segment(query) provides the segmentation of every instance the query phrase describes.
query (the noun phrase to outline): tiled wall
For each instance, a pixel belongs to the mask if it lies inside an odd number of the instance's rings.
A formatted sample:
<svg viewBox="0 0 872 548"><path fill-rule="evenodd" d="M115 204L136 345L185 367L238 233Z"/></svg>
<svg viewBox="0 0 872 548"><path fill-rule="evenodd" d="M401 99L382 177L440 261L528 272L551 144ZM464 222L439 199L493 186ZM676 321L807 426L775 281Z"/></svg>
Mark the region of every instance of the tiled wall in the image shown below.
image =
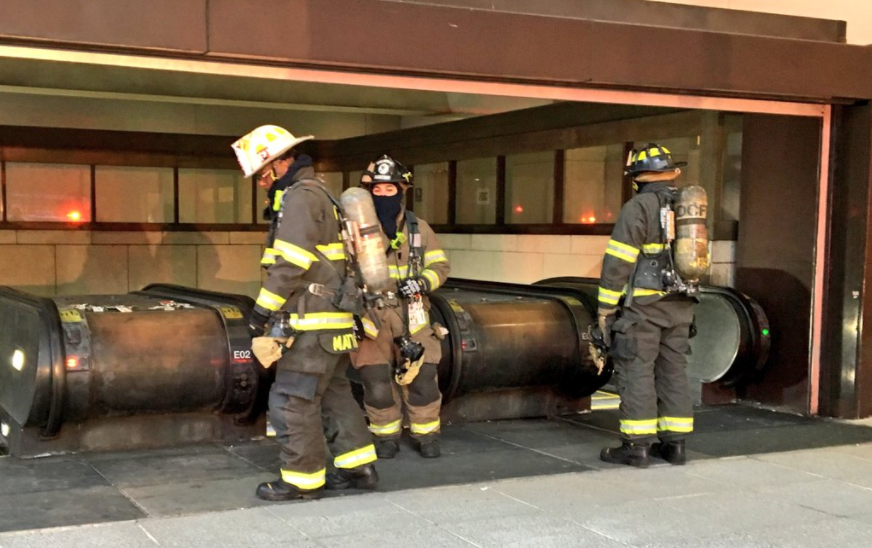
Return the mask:
<svg viewBox="0 0 872 548"><path fill-rule="evenodd" d="M608 236L501 235L441 234L439 238L441 245L448 251L453 277L519 283L530 283L547 278L562 276L599 277ZM715 241L711 245L712 263L708 283L733 287L735 276L735 241Z"/></svg>
<svg viewBox="0 0 872 548"><path fill-rule="evenodd" d="M255 297L260 287L262 273L259 264L264 236L262 232L144 232L22 231L0 231L0 283L40 295L115 294L138 290L151 283L170 283ZM439 238L451 261L453 277L519 283L531 283L545 278L561 276L599 277L607 236L468 235L464 234L441 234ZM712 244L711 284L732 286L734 282L735 242L719 241Z"/></svg>
<svg viewBox="0 0 872 548"><path fill-rule="evenodd" d="M258 232L140 232L22 231L0 231L0 284L42 295L101 294L115 294L138 290L150 283L170 283L219 291L255 296L261 284L260 258L265 234Z"/></svg>

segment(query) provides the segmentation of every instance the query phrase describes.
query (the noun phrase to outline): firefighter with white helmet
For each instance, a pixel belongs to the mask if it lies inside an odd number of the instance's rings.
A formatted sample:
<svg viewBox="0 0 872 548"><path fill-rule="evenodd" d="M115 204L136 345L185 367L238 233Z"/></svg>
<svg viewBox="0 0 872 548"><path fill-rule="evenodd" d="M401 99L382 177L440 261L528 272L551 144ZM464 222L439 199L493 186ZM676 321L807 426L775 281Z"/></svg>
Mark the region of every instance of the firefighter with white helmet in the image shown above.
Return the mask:
<svg viewBox="0 0 872 548"><path fill-rule="evenodd" d="M320 497L323 489L374 488L379 480L373 464L377 457L362 412L354 400L346 377L349 355L357 346L353 331L353 313L339 307L330 295L338 293L346 281L346 257L336 201L317 179L302 176L297 182L290 181L279 198L275 226L264 257L267 268L267 277L257 299L249 324L255 353L264 367L276 366L276 378L269 395L269 416L281 448L281 478L258 486L256 496L268 500L312 499ZM313 136L296 137L281 127L269 125L257 128L234 143L233 147L245 175L281 181L289 172L288 151ZM326 474L325 435L337 469L336 473ZM322 288L316 293L310 291L311 286Z"/></svg>
<svg viewBox="0 0 872 548"><path fill-rule="evenodd" d="M404 408L416 450L426 459L440 456L439 444L441 399L437 376L437 367L441 357L440 337L444 336L443 327L430 325L428 294L444 284L450 272L448 259L429 224L404 207L405 192L412 184L412 173L400 163L385 155L372 162L361 177L361 186L371 192L387 253L392 295L384 307L371 311L362 317L364 336L352 358L364 385L364 404L375 440L378 458L393 458L400 449L398 441L403 428Z"/></svg>

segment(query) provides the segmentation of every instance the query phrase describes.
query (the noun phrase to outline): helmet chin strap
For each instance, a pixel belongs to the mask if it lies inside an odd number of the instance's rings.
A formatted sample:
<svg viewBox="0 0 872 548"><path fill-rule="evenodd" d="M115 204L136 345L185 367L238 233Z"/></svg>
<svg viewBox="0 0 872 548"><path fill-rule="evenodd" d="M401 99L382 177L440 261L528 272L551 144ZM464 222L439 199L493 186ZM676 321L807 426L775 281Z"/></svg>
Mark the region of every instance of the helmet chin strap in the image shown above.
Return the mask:
<svg viewBox="0 0 872 548"><path fill-rule="evenodd" d="M679 167L672 171L662 172L646 172L639 175L634 178L634 182L645 183L652 182L671 181L677 178L682 173Z"/></svg>

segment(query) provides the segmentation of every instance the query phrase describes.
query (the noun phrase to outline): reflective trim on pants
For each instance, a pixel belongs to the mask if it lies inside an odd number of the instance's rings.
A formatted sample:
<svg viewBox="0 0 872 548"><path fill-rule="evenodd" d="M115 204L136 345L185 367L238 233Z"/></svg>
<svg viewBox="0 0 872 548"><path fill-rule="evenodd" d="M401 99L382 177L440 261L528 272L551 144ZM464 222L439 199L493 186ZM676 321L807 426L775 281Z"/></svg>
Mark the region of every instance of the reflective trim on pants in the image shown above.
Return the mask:
<svg viewBox="0 0 872 548"><path fill-rule="evenodd" d="M337 456L334 461L335 468L350 469L365 465L376 461L377 457L374 444L370 444L362 448Z"/></svg>
<svg viewBox="0 0 872 548"><path fill-rule="evenodd" d="M435 419L437 420L427 423L411 423L410 426L411 433L414 434L423 435L433 433L439 430L440 426L440 419Z"/></svg>
<svg viewBox="0 0 872 548"><path fill-rule="evenodd" d="M663 431L681 433L689 433L693 431L693 417L660 417L658 421L658 430Z"/></svg>
<svg viewBox="0 0 872 548"><path fill-rule="evenodd" d="M325 485L326 468L313 473L300 473L281 469L282 480L302 490L315 490Z"/></svg>
<svg viewBox="0 0 872 548"><path fill-rule="evenodd" d="M401 431L402 419L382 425L371 423L369 427L370 432L377 436L386 436L395 434Z"/></svg>
<svg viewBox="0 0 872 548"><path fill-rule="evenodd" d="M620 430L623 434L630 435L656 435L658 422L657 419L650 419L648 420L624 420L620 421Z"/></svg>

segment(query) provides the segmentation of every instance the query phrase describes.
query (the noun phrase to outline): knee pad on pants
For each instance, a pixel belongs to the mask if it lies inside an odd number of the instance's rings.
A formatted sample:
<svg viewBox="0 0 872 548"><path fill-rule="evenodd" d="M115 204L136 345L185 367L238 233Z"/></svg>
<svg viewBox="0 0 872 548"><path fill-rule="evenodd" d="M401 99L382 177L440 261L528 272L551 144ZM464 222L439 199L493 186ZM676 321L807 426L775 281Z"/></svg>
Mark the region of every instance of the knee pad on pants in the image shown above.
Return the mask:
<svg viewBox="0 0 872 548"><path fill-rule="evenodd" d="M412 383L408 385L408 396L409 404L417 406L421 406L429 404L439 399L441 396L438 385L437 376L437 366L434 364L424 364L419 373Z"/></svg>
<svg viewBox="0 0 872 548"><path fill-rule="evenodd" d="M393 379L391 373L390 366L386 364L362 366L359 371L364 387L364 400L365 404L377 409L386 409L395 405L392 388Z"/></svg>

